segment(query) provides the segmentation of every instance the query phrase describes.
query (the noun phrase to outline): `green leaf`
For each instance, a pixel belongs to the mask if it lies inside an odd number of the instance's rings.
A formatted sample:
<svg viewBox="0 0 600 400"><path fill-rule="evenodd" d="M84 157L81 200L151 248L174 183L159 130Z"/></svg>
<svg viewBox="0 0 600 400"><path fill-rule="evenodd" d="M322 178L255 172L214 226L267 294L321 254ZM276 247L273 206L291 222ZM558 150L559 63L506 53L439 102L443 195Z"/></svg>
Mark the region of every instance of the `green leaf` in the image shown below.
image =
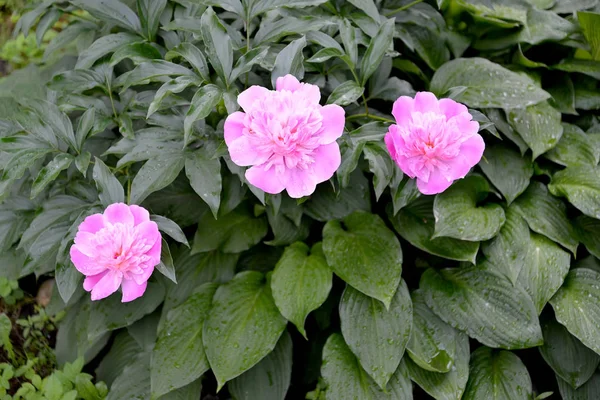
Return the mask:
<svg viewBox="0 0 600 400"><path fill-rule="evenodd" d="M111 57L109 65L114 66L116 65L125 59L129 59L136 65L155 59L162 59L161 53L153 46L147 43L141 42L137 43L134 43L123 45L116 50Z"/></svg>
<svg viewBox="0 0 600 400"><path fill-rule="evenodd" d="M166 319L160 330L151 358L151 376L152 394L157 397L182 387L196 380L210 368L204 350L202 338L202 333L205 320L210 310L213 296L217 289L218 285L214 283L206 283L198 288L185 302L175 308L170 310Z"/></svg>
<svg viewBox="0 0 600 400"><path fill-rule="evenodd" d="M412 333L409 341L407 345L407 350L411 360L420 368L429 371L439 373L446 373L451 371L457 357L456 342L458 334L456 330L435 315L427 305L423 294L421 290L416 290L411 293L413 308L413 321Z"/></svg>
<svg viewBox="0 0 600 400"><path fill-rule="evenodd" d="M80 53L74 69L86 69L92 67L95 62L106 55L113 52L123 45L137 42L141 39L139 36L123 32L111 34L99 38L86 49Z"/></svg>
<svg viewBox="0 0 600 400"><path fill-rule="evenodd" d="M194 396L202 392L202 378L201 378L181 388L171 392L161 397L160 400L188 400L194 398Z"/></svg>
<svg viewBox="0 0 600 400"><path fill-rule="evenodd" d="M79 286L83 276L74 266L71 262L64 264L56 264L55 273L55 282L61 298L65 304L67 304Z"/></svg>
<svg viewBox="0 0 600 400"><path fill-rule="evenodd" d="M558 199L550 195L545 185L539 182L532 182L527 189L514 203L515 209L527 222L532 231L539 233L560 244L575 254L578 244L575 238L574 230L566 214L566 208L564 203Z"/></svg>
<svg viewBox="0 0 600 400"><path fill-rule="evenodd" d="M187 239L184 233L179 226L173 221L167 218L162 216L152 215L151 220L157 223L159 230L165 233L178 242L183 244L189 247Z"/></svg>
<svg viewBox="0 0 600 400"><path fill-rule="evenodd" d="M46 101L34 99L28 99L24 101L17 101L24 107L33 110L40 119L43 124L50 128L56 137L63 140L68 145L73 148L77 148L75 137L72 124L68 117L54 104Z"/></svg>
<svg viewBox="0 0 600 400"><path fill-rule="evenodd" d="M596 372L589 380L589 381L577 390L573 389L568 383L557 377L558 386L559 388L560 394L564 400L590 400L597 399L600 394L600 372Z"/></svg>
<svg viewBox="0 0 600 400"><path fill-rule="evenodd" d="M190 86L195 85L199 85L201 84L200 80L194 77L184 76L180 76L173 80L166 82L158 89L154 98L150 104L146 117L147 119L151 117L154 113L160 109L162 104L164 100L173 94L180 93L186 89Z"/></svg>
<svg viewBox="0 0 600 400"><path fill-rule="evenodd" d="M301 80L304 76L304 67L303 60L304 62L303 50L306 46L306 39L303 35L302 37L289 43L286 47L281 50L276 57L274 67L271 76L272 87L276 88L276 82L277 78L290 74Z"/></svg>
<svg viewBox="0 0 600 400"><path fill-rule="evenodd" d="M501 350L499 351L484 347L480 347L472 353L469 375L469 380L463 398L465 400L477 400L481 399L498 400L528 400L532 398L532 383L527 369L520 359L512 352Z"/></svg>
<svg viewBox="0 0 600 400"><path fill-rule="evenodd" d="M544 102L536 105L518 109L512 109L507 112L508 120L511 125L519 134L531 149L533 154L533 159L546 152L556 146L560 139L563 133L563 128L561 124L561 113L555 109L547 102Z"/></svg>
<svg viewBox="0 0 600 400"><path fill-rule="evenodd" d="M575 125L567 124L563 124L564 131L562 137L555 147L544 154L545 157L558 164L568 167L583 165L596 166L600 160L600 154L594 145L593 140L585 132Z"/></svg>
<svg viewBox="0 0 600 400"><path fill-rule="evenodd" d="M552 66L552 68L558 70L568 72L575 72L587 75L592 77L596 79L600 79L600 67L597 61L593 60L581 59L566 59L557 64ZM575 108L579 108L576 103Z"/></svg>
<svg viewBox="0 0 600 400"><path fill-rule="evenodd" d="M600 222L598 219L592 218L583 215L574 220L577 233L577 237L580 242L582 242L590 253L597 258L600 258Z"/></svg>
<svg viewBox="0 0 600 400"><path fill-rule="evenodd" d="M133 180L131 187L131 195L130 202L133 204L139 204L147 198L150 194L166 187L174 181L184 166L185 159L178 153L167 152L157 156L148 160L139 171Z"/></svg>
<svg viewBox="0 0 600 400"><path fill-rule="evenodd" d="M411 333L412 321L412 302L405 282L402 280L387 310L382 303L373 298L367 296L347 285L342 296L339 307L342 334L348 346L356 356L363 368L384 391L387 383L398 368Z"/></svg>
<svg viewBox="0 0 600 400"><path fill-rule="evenodd" d="M87 138L90 133L93 133L94 124L96 115L94 108L90 108L83 113L78 122L76 134L76 148L78 151L81 150L84 142Z"/></svg>
<svg viewBox="0 0 600 400"><path fill-rule="evenodd" d="M317 6L327 1L325 0L259 0L251 3L252 7L250 14L251 18L267 11L281 7L287 7L292 8L301 7ZM221 3L220 1L216 3Z"/></svg>
<svg viewBox="0 0 600 400"><path fill-rule="evenodd" d="M600 220L600 168L596 166L583 166L577 166L569 167L554 174L548 188L553 195L566 197L569 201L572 204L586 215Z"/></svg>
<svg viewBox="0 0 600 400"><path fill-rule="evenodd" d="M344 341L343 336L334 332L327 340L323 349L323 362L321 368L321 373L327 385L327 397L334 399L366 399L389 400L412 400L412 386L405 367L402 363L389 381L384 392L362 368L358 360Z"/></svg>
<svg viewBox="0 0 600 400"><path fill-rule="evenodd" d="M552 319L550 319L542 323L542 330L544 338L544 343L539 349L543 358L559 377L576 389L584 384L592 377L600 362L600 356L582 344L578 339L571 335L565 327Z"/></svg>
<svg viewBox="0 0 600 400"><path fill-rule="evenodd" d="M161 284L150 282L144 295L131 302L121 303L121 293L116 293L101 301L92 302L87 335L90 342L99 337L106 332L129 326L146 315L154 311L163 301L165 292Z"/></svg>
<svg viewBox="0 0 600 400"><path fill-rule="evenodd" d="M537 311L533 302L525 290L519 287L514 287L508 279L498 273L475 266L465 266L458 268L445 269L438 271L429 268L422 276L420 286L429 307L443 320L458 329L466 331L469 335L487 346L514 349L534 347L542 344L542 336L537 316Z"/></svg>
<svg viewBox="0 0 600 400"><path fill-rule="evenodd" d="M380 17L378 9L373 0L349 0L350 3L363 12L371 18L378 23L380 22Z"/></svg>
<svg viewBox="0 0 600 400"><path fill-rule="evenodd" d="M33 199L37 197L49 184L56 180L56 179L61 172L69 167L74 160L73 156L67 153L59 153L54 159L41 169L32 184L30 198Z"/></svg>
<svg viewBox="0 0 600 400"><path fill-rule="evenodd" d="M354 66L358 63L358 44L356 36L356 31L354 27L348 19L344 18L340 20L339 25L340 37L342 41L345 51L349 59L349 63L347 62L350 68L354 70Z"/></svg>
<svg viewBox="0 0 600 400"><path fill-rule="evenodd" d="M400 282L402 269L402 250L399 242L394 233L387 228L384 222L379 216L361 211L356 211L340 221L328 221L323 229L323 250L328 263L337 275L356 289L367 295L383 302L388 310Z"/></svg>
<svg viewBox="0 0 600 400"><path fill-rule="evenodd" d="M141 30L145 35L149 42L155 41L155 36L158 30L160 22L160 18L167 4L167 0L137 0L138 15L141 17Z"/></svg>
<svg viewBox="0 0 600 400"><path fill-rule="evenodd" d="M127 399L136 400L149 399L151 394L150 390L151 386L150 369L150 352L137 353L137 356L131 359L129 364L124 368L122 372L115 380L111 386L106 400L116 400Z"/></svg>
<svg viewBox="0 0 600 400"><path fill-rule="evenodd" d="M461 86L467 88L455 100L474 108L520 108L539 103L549 98L549 94L541 89L529 78L506 69L499 65L482 58L459 58L446 63L436 71L431 81L430 90L439 96L441 96L452 88Z"/></svg>
<svg viewBox="0 0 600 400"><path fill-rule="evenodd" d="M202 15L200 25L202 36L211 64L224 83L228 85L233 63L233 52L231 40L224 27L212 8L209 7Z"/></svg>
<svg viewBox="0 0 600 400"><path fill-rule="evenodd" d="M191 43L187 42L183 42L168 51L165 55L165 60L170 61L177 57L183 57L196 71L202 79L208 82L210 81L210 71L205 57L202 51L197 47Z"/></svg>
<svg viewBox="0 0 600 400"><path fill-rule="evenodd" d="M514 207L510 207L505 211L506 219L505 223L496 237L482 245L482 250L487 259L487 262L492 265L494 270L499 272L506 276L515 285L520 273L525 264L529 250L530 234L529 228L526 222L514 209Z"/></svg>
<svg viewBox="0 0 600 400"><path fill-rule="evenodd" d="M363 154L365 159L369 164L369 170L374 174L373 183L376 198L378 201L385 189L390 183L396 168L384 143L380 142L372 142L366 144L364 147Z"/></svg>
<svg viewBox="0 0 600 400"><path fill-rule="evenodd" d="M575 90L572 79L570 78L569 74L556 74L551 85L545 88L552 95L552 99L549 100L551 104L561 112L567 114L577 115L577 111L575 109ZM566 127L565 132L566 134Z"/></svg>
<svg viewBox="0 0 600 400"><path fill-rule="evenodd" d="M395 24L394 19L387 19L380 27L378 32L372 39L362 59L359 72L360 79L363 87L372 74L376 71L384 56L386 51L393 43L393 36L395 28Z"/></svg>
<svg viewBox="0 0 600 400"><path fill-rule="evenodd" d="M358 100L362 96L364 92L364 88L354 81L350 80L345 82L344 82L337 86L330 95L327 100L327 104L337 104L342 106L346 106L351 104Z"/></svg>
<svg viewBox="0 0 600 400"><path fill-rule="evenodd" d="M204 86L197 91L192 100L184 121L184 145L188 145L191 141L192 130L193 124L197 121L207 117L222 99L223 93L221 89L217 86L212 84Z"/></svg>
<svg viewBox="0 0 600 400"><path fill-rule="evenodd" d="M570 264L570 254L561 248L559 245L543 236L532 233L530 238L527 256L516 283L527 291L530 295L537 309L539 315L548 301L556 292L562 284L569 270Z"/></svg>
<svg viewBox="0 0 600 400"><path fill-rule="evenodd" d="M579 24L581 26L584 35L590 45L591 49L592 58L595 60L600 61L600 15L596 12L584 12L580 11L576 13Z"/></svg>
<svg viewBox="0 0 600 400"><path fill-rule="evenodd" d="M97 18L106 22L114 23L115 24L126 29L136 32L141 33L141 24L139 19L135 12L131 10L128 6L118 0L72 0L72 3L76 6L88 12Z"/></svg>
<svg viewBox="0 0 600 400"><path fill-rule="evenodd" d="M278 311L271 294L270 284L263 274L255 271L246 271L237 275L228 283L219 287L213 299L213 305L204 325L203 340L207 357L218 382L218 391L228 381L240 375L255 365L274 349L286 325L286 321Z"/></svg>
<svg viewBox="0 0 600 400"><path fill-rule="evenodd" d="M233 69L231 73L230 80L233 82L241 76L251 71L253 66L261 63L265 59L269 52L269 49L264 47L259 47L251 50L247 52L241 57L237 60ZM237 101L236 106L237 108Z"/></svg>
<svg viewBox="0 0 600 400"><path fill-rule="evenodd" d="M260 242L267 233L268 228L266 219L263 217L256 218L252 215L244 204L231 212L216 219L209 213L204 213L195 235L192 250L192 254L215 250L219 250L225 253L238 253L249 249Z"/></svg>
<svg viewBox="0 0 600 400"><path fill-rule="evenodd" d="M477 203L485 199L490 189L486 180L479 176L470 176L456 182L444 192L436 195L433 208L435 219L435 229L433 237L449 237L469 241L481 241L490 239L496 236L505 221L505 213L500 205L489 202L478 208Z"/></svg>
<svg viewBox="0 0 600 400"><path fill-rule="evenodd" d="M307 337L304 326L307 315L322 305L327 298L332 286L332 273L325 259L321 244L315 244L311 249L303 243L297 242L287 247L276 266L271 279L271 287L275 303L283 316L294 324L303 336Z"/></svg>
<svg viewBox="0 0 600 400"><path fill-rule="evenodd" d="M600 317L600 287L597 282L600 282L600 273L596 271L585 268L576 268L569 272L562 286L550 301L550 303L554 309L557 321L563 325L586 346L598 354L600 354L600 326L597 322Z"/></svg>
<svg viewBox="0 0 600 400"><path fill-rule="evenodd" d="M228 383L228 388L230 392L236 400L254 400L259 399L280 400L284 400L290 384L292 369L292 340L288 332L284 332L278 342L274 350L270 353L252 368Z"/></svg>
<svg viewBox="0 0 600 400"><path fill-rule="evenodd" d="M198 76L195 73L186 67L163 60L152 60L139 65L134 69L120 76L115 82L115 86L121 86L121 91L124 91L131 86L148 84L150 82L158 81L163 82L171 76L188 76L194 78Z"/></svg>
<svg viewBox="0 0 600 400"><path fill-rule="evenodd" d="M416 200L401 210L397 215L393 216L391 208L388 206L387 213L391 223L398 234L414 246L428 253L453 260L474 262L479 248L479 242L469 242L451 238L441 237L433 238L435 221L432 209L433 203L433 198L424 196Z"/></svg>
<svg viewBox="0 0 600 400"><path fill-rule="evenodd" d="M465 389L469 375L469 361L470 357L469 340L468 336L461 332L456 332L456 353L453 366L449 372L445 373L440 373L428 371L420 367L413 362L413 358L406 359L406 365L412 380L431 396L438 400L460 400Z"/></svg>
<svg viewBox="0 0 600 400"><path fill-rule="evenodd" d="M322 63L332 58L341 58L344 54L341 48L335 47L326 47L316 52L311 58L306 61L312 63Z"/></svg>
<svg viewBox="0 0 600 400"><path fill-rule="evenodd" d="M512 147L505 144L495 143L491 146L487 146L485 150L483 159L478 164L484 173L491 182L502 194L509 205L521 194L525 191L533 174L533 164L529 159L521 156L521 154Z"/></svg>
<svg viewBox="0 0 600 400"><path fill-rule="evenodd" d="M123 186L121 184L104 163L96 156L93 171L93 178L96 184L98 190L100 201L105 208L114 203L123 203L125 199Z"/></svg>
<svg viewBox="0 0 600 400"><path fill-rule="evenodd" d="M162 237L161 252L161 259L160 263L155 268L162 274L174 283L177 283L175 269L169 246L165 239Z"/></svg>

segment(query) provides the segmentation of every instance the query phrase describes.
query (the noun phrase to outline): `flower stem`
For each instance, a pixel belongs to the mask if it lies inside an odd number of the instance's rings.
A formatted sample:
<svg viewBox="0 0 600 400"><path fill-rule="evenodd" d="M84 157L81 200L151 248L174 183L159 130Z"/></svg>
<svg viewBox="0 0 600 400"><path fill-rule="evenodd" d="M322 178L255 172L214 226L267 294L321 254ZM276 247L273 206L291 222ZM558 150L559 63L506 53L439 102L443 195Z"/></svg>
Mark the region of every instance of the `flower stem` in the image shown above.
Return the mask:
<svg viewBox="0 0 600 400"><path fill-rule="evenodd" d="M388 17L392 16L399 12L403 11L423 1L424 0L416 0L408 4L398 8L392 11L386 13L385 16Z"/></svg>
<svg viewBox="0 0 600 400"><path fill-rule="evenodd" d="M358 114L352 115L347 117L346 120L351 120L363 118L368 118L373 120L378 121L394 124L395 122L394 120L387 118L371 114L365 114Z"/></svg>

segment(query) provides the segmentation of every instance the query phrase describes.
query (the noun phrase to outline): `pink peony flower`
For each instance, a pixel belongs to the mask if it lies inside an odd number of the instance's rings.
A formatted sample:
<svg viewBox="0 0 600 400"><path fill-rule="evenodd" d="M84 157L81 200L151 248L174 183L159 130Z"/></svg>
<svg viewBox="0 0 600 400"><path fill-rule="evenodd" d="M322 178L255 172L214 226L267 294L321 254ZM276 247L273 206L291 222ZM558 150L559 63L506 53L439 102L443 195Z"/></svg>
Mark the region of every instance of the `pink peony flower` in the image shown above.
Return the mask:
<svg viewBox="0 0 600 400"><path fill-rule="evenodd" d="M391 125L385 137L385 142L392 158L403 172L412 178L417 178L417 188L426 195L441 193L449 187L453 181L465 177L471 168L479 162L482 157L485 146L483 139L478 133L479 125L472 117L465 106L450 99L438 99L431 92L418 92L414 99L403 95L395 101L392 113L398 125Z"/></svg>
<svg viewBox="0 0 600 400"><path fill-rule="evenodd" d="M86 276L83 286L86 291L91 291L91 300L103 299L122 287L122 302L129 302L143 295L147 286L147 281L160 261L161 247L161 236L156 223L150 220L148 211L141 207L134 205L128 206L122 203L109 205L103 214L94 214L86 218L79 226L74 242L70 250L71 259L77 270Z"/></svg>
<svg viewBox="0 0 600 400"><path fill-rule="evenodd" d="M239 166L252 166L246 172L245 176L251 184L268 193L275 194L286 190L291 197L298 198L309 195L316 189L316 185L331 178L341 163L340 149L336 141L343 133L345 121L345 113L342 107L335 105L320 106L320 90L316 85L301 83L291 74L277 79L275 91L259 86L252 86L238 96L238 102L245 112L235 112L227 117L224 127L224 136L232 161Z"/></svg>

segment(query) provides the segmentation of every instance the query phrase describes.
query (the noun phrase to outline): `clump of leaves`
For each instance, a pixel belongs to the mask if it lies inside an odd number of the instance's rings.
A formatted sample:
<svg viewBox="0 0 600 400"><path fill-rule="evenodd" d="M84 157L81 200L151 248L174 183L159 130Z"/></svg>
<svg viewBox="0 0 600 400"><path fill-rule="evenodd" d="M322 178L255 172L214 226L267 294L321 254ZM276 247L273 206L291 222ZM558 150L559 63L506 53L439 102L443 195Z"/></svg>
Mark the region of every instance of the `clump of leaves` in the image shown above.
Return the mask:
<svg viewBox="0 0 600 400"><path fill-rule="evenodd" d="M51 71L22 70L0 86L0 176L2 274L13 280L30 275L54 275L58 287L48 312L66 311L57 335L56 356L59 364L83 357L86 364L98 357L97 377L110 387L108 399L215 396L239 399L281 399L307 394L309 398L352 399L411 399L428 395L436 399L542 399L551 392L566 399L597 399L600 388L600 241L600 177L600 88L600 8L597 1L449 0L421 3L403 0L229 0L167 1L74 0L42 3L21 19L16 33L34 31L43 36L51 19L82 10L90 14L75 20L48 44L47 55L73 45L78 56L63 58ZM277 78L289 73L320 87L324 102L345 106L347 132L339 139L343 162L330 184L322 183L310 197L295 202L285 194L268 195L247 183L243 170L231 162L223 138L224 118L239 109L235 96L252 84L270 88ZM464 103L479 123L486 143L485 156L468 177L437 196L423 196L391 160L383 142L394 100L424 90ZM165 235L161 264L142 298L122 305L118 294L99 302L91 302L69 257L69 246L82 219L116 202L144 205Z"/></svg>

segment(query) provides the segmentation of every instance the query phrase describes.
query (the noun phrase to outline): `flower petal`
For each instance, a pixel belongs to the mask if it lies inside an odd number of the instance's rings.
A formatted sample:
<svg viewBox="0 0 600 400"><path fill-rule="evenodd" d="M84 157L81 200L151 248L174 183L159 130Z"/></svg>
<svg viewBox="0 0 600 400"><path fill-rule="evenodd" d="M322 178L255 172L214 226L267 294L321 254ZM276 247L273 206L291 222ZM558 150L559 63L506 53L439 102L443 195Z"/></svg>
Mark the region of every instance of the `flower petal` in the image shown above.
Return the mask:
<svg viewBox="0 0 600 400"><path fill-rule="evenodd" d="M398 126L396 125L391 125L389 128L388 132L384 137L384 141L392 159L392 160L396 160L397 154L396 150L395 141L397 133Z"/></svg>
<svg viewBox="0 0 600 400"><path fill-rule="evenodd" d="M313 180L316 184L329 180L337 170L341 163L341 155L339 146L336 141L319 147L313 151L313 156L315 160L314 164L312 164Z"/></svg>
<svg viewBox="0 0 600 400"><path fill-rule="evenodd" d="M246 114L238 111L233 113L228 116L224 124L224 138L227 145L238 138L243 136L244 125L244 121Z"/></svg>
<svg viewBox="0 0 600 400"><path fill-rule="evenodd" d="M294 75L288 74L277 78L276 83L276 90L279 91L286 90L294 92L302 86L299 81Z"/></svg>
<svg viewBox="0 0 600 400"><path fill-rule="evenodd" d="M285 187L283 180L284 176L276 173L276 168L273 167L266 169L264 164L251 167L247 170L245 174L246 179L253 185L267 193L274 194L282 192Z"/></svg>
<svg viewBox="0 0 600 400"><path fill-rule="evenodd" d="M134 226L137 226L144 222L146 222L150 221L150 215L148 211L144 208L137 205L130 205L129 208L134 218Z"/></svg>
<svg viewBox="0 0 600 400"><path fill-rule="evenodd" d="M422 194L429 195L437 194L442 192L446 190L452 183L452 181L448 181L440 172L437 168L436 170L431 173L427 182L417 178L417 186L419 190Z"/></svg>
<svg viewBox="0 0 600 400"><path fill-rule="evenodd" d="M247 112L252 110L254 103L258 100L269 94L269 90L261 86L253 85L238 95L238 104Z"/></svg>
<svg viewBox="0 0 600 400"><path fill-rule="evenodd" d="M455 158L444 163L450 168L448 172L452 179L459 179L465 177L472 167L476 165L481 160L485 147L484 139L478 134L476 134L463 143L460 148L460 154Z"/></svg>
<svg viewBox="0 0 600 400"><path fill-rule="evenodd" d="M142 296L147 288L147 283L145 280L142 284L138 284L134 281L130 279L124 279L122 283L122 301L123 303L132 301Z"/></svg>
<svg viewBox="0 0 600 400"><path fill-rule="evenodd" d="M138 284L142 284L142 283L147 281L155 270L154 266L143 266L142 271L141 273L136 274L132 274L130 275L133 280Z"/></svg>
<svg viewBox="0 0 600 400"><path fill-rule="evenodd" d="M323 118L319 143L322 144L328 144L333 142L343 134L345 123L345 112L343 108L338 105L331 104L325 106L320 109L320 112Z"/></svg>
<svg viewBox="0 0 600 400"><path fill-rule="evenodd" d="M105 226L105 219L103 215L98 213L99 214L94 214L89 216L85 218L81 224L79 225L78 230L81 231L88 232L93 234L97 232Z"/></svg>
<svg viewBox="0 0 600 400"><path fill-rule="evenodd" d="M109 296L113 293L117 291L123 279L123 274L118 271L108 271L96 284L92 290L91 295L91 301L99 300L105 298Z"/></svg>
<svg viewBox="0 0 600 400"><path fill-rule="evenodd" d="M84 279L83 286L84 290L88 291L88 292L92 290L97 283L105 276L108 271L104 271L104 272L94 275L88 276Z"/></svg>
<svg viewBox="0 0 600 400"><path fill-rule="evenodd" d="M70 249L70 257L75 267L78 271L84 275L89 276L95 275L105 271L105 267L96 263L96 261L84 254L78 249L78 245L73 245Z"/></svg>
<svg viewBox="0 0 600 400"><path fill-rule="evenodd" d="M147 245L152 246L157 242L161 240L161 235L159 231L158 226L154 221L148 221L143 223L136 227L136 231L138 232L138 239L143 239Z"/></svg>
<svg viewBox="0 0 600 400"><path fill-rule="evenodd" d="M269 158L270 154L259 153L252 145L249 139L245 136L241 136L228 144L228 148L231 159L237 166L249 166L263 163Z"/></svg>
<svg viewBox="0 0 600 400"><path fill-rule="evenodd" d="M413 111L424 113L429 112L439 113L440 109L439 108L438 100L434 94L430 92L419 92L415 94L414 102L414 106Z"/></svg>
<svg viewBox="0 0 600 400"><path fill-rule="evenodd" d="M316 85L305 83L301 83L300 88L296 89L295 94L299 95L309 103L317 104L320 102L321 96L319 87Z"/></svg>
<svg viewBox="0 0 600 400"><path fill-rule="evenodd" d="M129 208L126 204L122 203L116 203L108 206L104 213L106 220L112 224L120 223L126 225L134 226L134 217Z"/></svg>
<svg viewBox="0 0 600 400"><path fill-rule="evenodd" d="M300 170L302 169L293 168L295 169L287 169L285 173L285 186L289 196L293 198L299 198L310 195L316 190L316 182L314 177L309 169Z"/></svg>
<svg viewBox="0 0 600 400"><path fill-rule="evenodd" d="M442 113L446 116L447 120L455 116L459 115L463 113L468 113L468 110L466 106L451 99L445 98L439 100L439 108Z"/></svg>
<svg viewBox="0 0 600 400"><path fill-rule="evenodd" d="M412 119L411 115L413 110L414 99L407 96L401 96L395 101L393 105L392 114L396 120L398 125L405 125L409 123Z"/></svg>

